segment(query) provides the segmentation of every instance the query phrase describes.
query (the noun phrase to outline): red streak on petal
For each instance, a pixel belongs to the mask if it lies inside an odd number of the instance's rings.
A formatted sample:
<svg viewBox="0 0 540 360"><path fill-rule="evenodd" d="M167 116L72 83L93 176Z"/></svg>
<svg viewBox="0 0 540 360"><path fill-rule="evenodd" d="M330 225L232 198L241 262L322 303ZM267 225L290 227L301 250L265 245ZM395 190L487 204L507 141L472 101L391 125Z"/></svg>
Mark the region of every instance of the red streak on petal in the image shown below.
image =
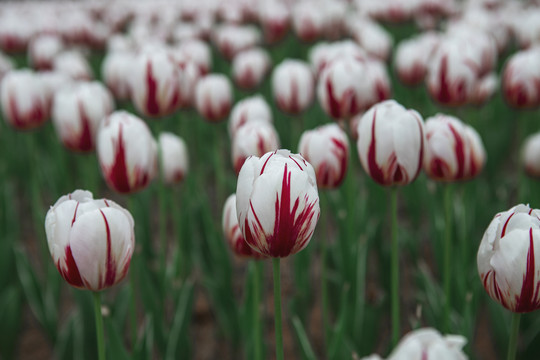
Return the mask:
<svg viewBox="0 0 540 360"><path fill-rule="evenodd" d="M267 164L272 156L276 154L275 150L272 154L270 154L263 165L262 169L261 167L260 175L262 175L264 171Z"/></svg>
<svg viewBox="0 0 540 360"><path fill-rule="evenodd" d="M112 286L115 282L116 276L116 265L114 260L112 256L112 252L111 235L109 226L108 221L104 214L100 209L100 212L104 220L106 232L107 251L106 258L106 264L105 283L101 285L101 275L100 278L100 288L104 287L108 287Z"/></svg>
<svg viewBox="0 0 540 360"><path fill-rule="evenodd" d="M377 113L376 109L374 111L371 130L371 139L369 147L367 156L368 160L368 164L369 174L376 182L382 185L387 185L382 170L379 166L376 161L376 138L375 134L376 134L375 130L376 124L376 113Z"/></svg>
<svg viewBox="0 0 540 360"><path fill-rule="evenodd" d="M451 95L449 89L450 85L447 77L448 67L448 57L444 56L441 60L441 65L439 71L439 90L437 96L437 100L443 104L448 104L452 102Z"/></svg>
<svg viewBox="0 0 540 360"><path fill-rule="evenodd" d="M71 227L73 227L74 221L75 223L77 213L78 207L80 203L78 201L74 212L74 213L71 224Z"/></svg>
<svg viewBox="0 0 540 360"><path fill-rule="evenodd" d="M298 166L301 171L305 171L304 170L300 165L293 157L289 155L289 158Z"/></svg>
<svg viewBox="0 0 540 360"><path fill-rule="evenodd" d="M128 172L126 161L126 153L124 141L123 136L123 128L121 123L120 125L119 131L117 140L115 142L113 138L114 154L115 157L112 166L108 170L106 179L108 184L115 190L122 193L127 193L132 190L129 183Z"/></svg>
<svg viewBox="0 0 540 360"><path fill-rule="evenodd" d="M457 179L462 179L465 174L465 155L464 151L465 145L462 137L461 136L452 125L453 124L448 124L449 128L453 135L455 140L455 144L454 149L456 157L458 168L456 174L454 178Z"/></svg>
<svg viewBox="0 0 540 360"><path fill-rule="evenodd" d="M515 297L517 302L515 312L530 312L540 308L539 285L538 281L535 282L535 274L536 270L535 263L534 245L533 236L533 228L529 228L529 247L527 255L527 260L526 271L523 279L523 283L520 295Z"/></svg>
<svg viewBox="0 0 540 360"><path fill-rule="evenodd" d="M62 267L59 262L56 265L58 270L63 278L71 285L77 287L83 287L83 282L81 278L80 274L72 253L70 246L68 245L65 249L65 268Z"/></svg>
<svg viewBox="0 0 540 360"><path fill-rule="evenodd" d="M158 98L157 89L157 82L153 76L153 72L152 65L151 61L148 60L147 64L146 75L147 96L146 111L149 115L158 115L160 110L157 98Z"/></svg>
<svg viewBox="0 0 540 360"><path fill-rule="evenodd" d="M326 87L328 102L330 116L337 119L341 118L340 105L335 96L332 82L330 77L329 75L326 81Z"/></svg>
<svg viewBox="0 0 540 360"><path fill-rule="evenodd" d="M501 238L505 236L507 226L510 220L514 215L516 213L512 213L508 218L505 223L502 230L501 234Z"/></svg>

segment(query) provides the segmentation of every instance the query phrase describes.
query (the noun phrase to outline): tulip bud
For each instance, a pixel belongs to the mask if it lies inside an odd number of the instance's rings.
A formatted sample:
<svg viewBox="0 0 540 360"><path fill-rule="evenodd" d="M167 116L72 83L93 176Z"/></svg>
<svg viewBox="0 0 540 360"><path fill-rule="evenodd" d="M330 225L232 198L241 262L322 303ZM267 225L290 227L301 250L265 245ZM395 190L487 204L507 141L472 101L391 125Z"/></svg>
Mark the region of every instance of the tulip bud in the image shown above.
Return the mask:
<svg viewBox="0 0 540 360"><path fill-rule="evenodd" d="M153 117L161 117L172 113L178 108L179 102L179 79L177 67L172 58L165 50L159 50L154 52L147 51L138 56L131 68L131 94L132 100L137 110L142 114Z"/></svg>
<svg viewBox="0 0 540 360"><path fill-rule="evenodd" d="M392 49L393 40L390 34L380 25L376 22L366 17L353 17L349 24L349 31L357 43L368 52L368 54L382 61L386 61L387 60Z"/></svg>
<svg viewBox="0 0 540 360"><path fill-rule="evenodd" d="M243 89L252 89L258 86L263 80L271 65L271 61L269 55L265 50L258 48L252 48L238 53L234 58L232 64L232 76L236 84Z"/></svg>
<svg viewBox="0 0 540 360"><path fill-rule="evenodd" d="M252 26L243 26L226 24L228 25L222 25L216 28L213 35L214 41L220 53L228 60L233 59L235 55L242 51L255 46L259 43L261 38L259 30Z"/></svg>
<svg viewBox="0 0 540 360"><path fill-rule="evenodd" d="M345 176L347 170L349 150L349 144L346 133L336 124L328 124L312 130L305 131L300 138L299 147L299 152L313 167L315 171L318 187L323 188L337 188L342 182Z"/></svg>
<svg viewBox="0 0 540 360"><path fill-rule="evenodd" d="M67 75L76 80L90 80L94 77L93 72L87 60L80 52L71 50L69 51L65 51L59 54L54 58L53 65L53 70L63 73Z"/></svg>
<svg viewBox="0 0 540 360"><path fill-rule="evenodd" d="M462 349L466 343L466 339L462 336L458 335L447 335L443 336L436 330L432 328L420 328L409 333L404 336L396 347L387 358L387 360L464 360L468 359ZM371 356L362 358L362 360L383 360L379 355L372 355Z"/></svg>
<svg viewBox="0 0 540 360"><path fill-rule="evenodd" d="M36 74L28 70L17 70L7 73L3 78L0 87L0 96L4 120L16 129L25 130L35 128L44 123L49 118L49 103L46 89L40 77Z"/></svg>
<svg viewBox="0 0 540 360"><path fill-rule="evenodd" d="M291 114L298 114L302 112L312 103L314 94L314 79L313 74L308 64L302 61L289 59L282 62L275 68L272 77L272 91L278 107L284 112Z"/></svg>
<svg viewBox="0 0 540 360"><path fill-rule="evenodd" d="M234 254L240 257L254 258L258 258L262 257L259 253L255 252L245 241L239 226L236 211L236 194L232 194L227 199L223 208L222 227L225 238L227 241Z"/></svg>
<svg viewBox="0 0 540 360"><path fill-rule="evenodd" d="M540 255L540 210L531 208L526 205L520 204L507 211L498 213L491 222L483 236L477 255L478 271L484 287L492 299L498 302L510 311L519 313L530 312L540 308L540 280L537 275L540 271L539 261L535 258Z"/></svg>
<svg viewBox="0 0 540 360"><path fill-rule="evenodd" d="M28 59L33 68L39 70L48 70L52 69L55 56L63 50L64 46L60 37L53 35L42 35L35 38L29 43L28 52Z"/></svg>
<svg viewBox="0 0 540 360"><path fill-rule="evenodd" d="M315 174L312 166L302 157L287 150L278 150L266 154L260 158L256 157L251 157L247 159L238 176L236 205L239 224L246 241L254 250L268 257L285 257L296 253L307 246L312 236L320 214L319 201Z"/></svg>
<svg viewBox="0 0 540 360"><path fill-rule="evenodd" d="M427 70L428 63L440 40L440 36L433 32L427 32L411 39L405 40L399 43L396 49L395 58L394 62L397 74L401 82L410 86L419 84L424 80Z"/></svg>
<svg viewBox="0 0 540 360"><path fill-rule="evenodd" d="M470 148L470 165L467 172L465 176L468 179L473 178L480 174L484 167L486 160L487 155L481 138L476 130L470 126L466 126L465 130L465 134L466 140L469 144Z"/></svg>
<svg viewBox="0 0 540 360"><path fill-rule="evenodd" d="M244 99L236 103L231 112L228 125L229 137L234 138L237 130L246 123L254 119L265 121L272 124L272 113L270 107L264 98L260 95L256 95Z"/></svg>
<svg viewBox="0 0 540 360"><path fill-rule="evenodd" d="M490 73L478 81L470 99L471 103L477 105L481 105L488 101L493 95L496 91L498 87L498 78L494 73Z"/></svg>
<svg viewBox="0 0 540 360"><path fill-rule="evenodd" d="M270 44L275 43L282 39L288 31L290 14L287 6L281 2L277 1L271 1L267 2L259 2L258 17L259 21L264 34L265 41Z"/></svg>
<svg viewBox="0 0 540 360"><path fill-rule="evenodd" d="M172 133L165 132L160 134L158 141L158 147L159 145L161 172L163 177L163 181L167 184L174 184L183 181L188 170L189 164L187 148L183 139Z"/></svg>
<svg viewBox="0 0 540 360"><path fill-rule="evenodd" d="M240 127L233 138L232 147L232 160L236 174L239 173L246 159L250 156L261 156L268 152L276 150L279 148L279 137L272 124L262 120L254 119Z"/></svg>
<svg viewBox="0 0 540 360"><path fill-rule="evenodd" d="M114 105L112 96L108 90L99 82L92 82L90 83L80 83L72 87L68 87L58 91L54 97L52 112L52 118L55 129L62 142L68 149L78 151L90 151L94 149L97 130L102 119L113 111Z"/></svg>
<svg viewBox="0 0 540 360"><path fill-rule="evenodd" d="M532 108L540 105L540 73L540 48L534 48L529 50L519 52L511 57L504 66L502 81L502 89L505 100L511 106L517 108Z"/></svg>
<svg viewBox="0 0 540 360"><path fill-rule="evenodd" d="M522 150L522 159L525 171L531 177L540 178L540 133L536 133L527 137L524 142Z"/></svg>
<svg viewBox="0 0 540 360"><path fill-rule="evenodd" d="M229 80L225 75L219 74L209 74L198 81L195 91L195 101L197 110L206 120L213 122L217 122L225 118L229 113L232 101L232 87Z"/></svg>
<svg viewBox="0 0 540 360"><path fill-rule="evenodd" d="M134 248L134 220L129 212L111 200L104 199L94 200L91 191L76 190L72 193L61 197L48 211L45 220L45 228L49 248L53 260L62 277L72 286L93 291L99 291L119 283L127 274Z"/></svg>
<svg viewBox="0 0 540 360"><path fill-rule="evenodd" d="M424 146L424 131L423 120L419 113L413 110L408 110L394 100L388 100L375 105L362 116L358 126L358 139L357 143L359 156L363 167L373 180L384 186L405 185L416 179L422 167Z"/></svg>
<svg viewBox="0 0 540 360"><path fill-rule="evenodd" d="M146 123L139 118L124 111L116 111L101 121L97 136L97 153L103 177L110 188L121 193L127 193L134 192L143 188L153 179L156 173L157 157L157 146Z"/></svg>
<svg viewBox="0 0 540 360"><path fill-rule="evenodd" d="M177 50L185 55L198 66L200 71L201 75L205 75L211 70L212 66L212 57L211 50L208 44L200 40L190 39L182 42L177 46Z"/></svg>
<svg viewBox="0 0 540 360"><path fill-rule="evenodd" d="M130 91L131 87L130 83L132 74L131 67L134 54L129 52L112 51L106 54L103 60L101 68L101 74L104 82L114 95L115 98L119 100L125 100L130 98Z"/></svg>
<svg viewBox="0 0 540 360"><path fill-rule="evenodd" d="M292 26L297 37L302 41L309 42L313 41L322 36L326 26L326 22L325 15L320 7L321 6L313 6L313 4L305 2L299 2L293 7L292 14Z"/></svg>

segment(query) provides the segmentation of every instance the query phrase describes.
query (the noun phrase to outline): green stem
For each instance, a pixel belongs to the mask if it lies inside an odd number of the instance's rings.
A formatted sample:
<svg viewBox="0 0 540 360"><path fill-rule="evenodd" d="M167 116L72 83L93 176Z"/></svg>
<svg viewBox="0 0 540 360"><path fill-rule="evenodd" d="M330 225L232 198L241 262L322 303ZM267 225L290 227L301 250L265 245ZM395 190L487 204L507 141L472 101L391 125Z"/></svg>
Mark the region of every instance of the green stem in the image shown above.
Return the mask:
<svg viewBox="0 0 540 360"><path fill-rule="evenodd" d="M280 272L280 258L272 258L273 266L274 292L274 304L275 312L274 310L275 324L275 333L276 355L277 360L284 360L283 341L282 329L281 308L281 295Z"/></svg>
<svg viewBox="0 0 540 360"><path fill-rule="evenodd" d="M443 286L445 296L444 307L444 329L448 334L450 331L450 320L451 298L451 275L452 237L452 199L452 188L450 184L446 184L444 191L444 200L445 222L444 252Z"/></svg>
<svg viewBox="0 0 540 360"><path fill-rule="evenodd" d="M137 322L136 299L136 290L135 285L136 283L133 260L132 258L131 270L129 275L130 279L131 296L130 297L130 318L131 326L130 324L131 332L132 346L132 350L134 350L137 342Z"/></svg>
<svg viewBox="0 0 540 360"><path fill-rule="evenodd" d="M102 314L101 309L101 296L100 292L93 292L94 305L96 328L97 339L98 355L98 360L106 360L105 350L105 346L104 331Z"/></svg>
<svg viewBox="0 0 540 360"><path fill-rule="evenodd" d="M261 261L253 260L255 267L254 275L253 298L253 322L254 348L255 360L262 360L263 349L262 346L262 333L261 322L260 309L261 289L262 267Z"/></svg>
<svg viewBox="0 0 540 360"><path fill-rule="evenodd" d="M165 184L163 182L158 185L159 206L160 210L159 223L159 234L161 251L160 252L160 260L161 272L163 283L163 290L167 289L166 288L167 256L168 251L167 246L166 226L167 224L167 197Z"/></svg>
<svg viewBox="0 0 540 360"><path fill-rule="evenodd" d="M396 186L391 189L391 222L392 226L391 247L391 306L392 328L392 347L396 346L399 340L400 332L400 320L399 297L399 250L397 220L397 196L398 190Z"/></svg>
<svg viewBox="0 0 540 360"><path fill-rule="evenodd" d="M519 326L521 314L519 313L512 313L511 331L510 335L507 360L513 360L516 358L517 342L519 331Z"/></svg>
<svg viewBox="0 0 540 360"><path fill-rule="evenodd" d="M329 319L328 310L328 294L326 278L326 258L327 248L326 241L329 239L322 239L321 244L321 280L322 302L322 314L324 337L324 342L328 347L328 342L330 337L329 330L330 323Z"/></svg>

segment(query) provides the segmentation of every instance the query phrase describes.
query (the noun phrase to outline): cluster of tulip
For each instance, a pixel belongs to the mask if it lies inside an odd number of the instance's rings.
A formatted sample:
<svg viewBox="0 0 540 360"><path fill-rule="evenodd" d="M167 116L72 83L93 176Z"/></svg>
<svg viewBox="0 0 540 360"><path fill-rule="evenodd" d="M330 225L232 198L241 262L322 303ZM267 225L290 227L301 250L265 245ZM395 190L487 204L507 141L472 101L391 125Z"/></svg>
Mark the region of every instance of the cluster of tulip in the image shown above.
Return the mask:
<svg viewBox="0 0 540 360"><path fill-rule="evenodd" d="M159 175L163 184L180 184L188 173L188 146L176 133L163 131L155 138L148 122L164 120L192 107L212 127L227 120L231 162L236 177L236 191L224 201L221 224L224 236L234 254L258 262L273 258L276 344L276 358L282 359L280 259L293 255L308 247L322 210L318 190L337 189L343 184L353 161L349 151L356 149L362 169L376 183L390 189L392 225L390 285L393 353L387 359L466 359L464 336L440 334L436 329L422 328L408 334L401 340L399 280L400 258L397 217L397 189L413 182L423 170L428 179L445 184L445 209L452 209L451 183L474 179L482 172L488 155L478 130L453 115L439 113L428 118L392 99L392 76L387 65L392 55L394 38L380 23L412 22L425 31L395 44L393 69L403 85L412 86L425 82L427 94L440 106L480 106L489 101L498 89L497 63L513 41L521 48L504 65L500 90L509 106L516 108L540 107L540 49L535 44L540 36L540 10L516 2L420 0L403 2L396 0L319 0L312 2L237 0L225 3L214 0L176 3L126 2L75 4L9 4L0 10L0 103L4 121L16 130L39 129L51 118L57 136L66 149L76 152L96 152L101 174L108 188L120 194L133 194L146 188ZM77 190L60 198L49 210L44 221L48 246L57 271L71 286L91 290L95 296L99 359L105 358L99 292L125 279L135 250L135 221L131 213L110 199L95 200L89 191ZM540 248L540 212L526 205L519 205L496 215L485 232L477 257L478 274L489 296L516 314L540 309L540 285L536 255ZM283 148L272 104L285 116L300 118L316 100L327 121L312 129L301 129L296 154ZM444 324L436 324L437 329L450 332L451 292L452 210L446 211L443 277ZM311 44L306 58L276 57L267 46L285 40L290 28L301 42ZM540 134L533 134L524 142L522 155L526 173L540 178ZM214 48L230 65L229 75L215 70ZM508 358L514 357L520 317L514 317ZM253 329L255 359L262 359L261 330ZM9 54L25 52L29 68L17 68ZM104 50L99 76L95 74L90 55ZM326 248L321 249L322 289L326 289ZM254 320L260 324L259 303L255 294ZM261 88L268 81L271 93L265 97ZM239 91L250 94L235 103ZM67 18L63 24L56 23L58 17ZM377 354L364 359L381 359ZM437 30L444 19L444 31Z"/></svg>

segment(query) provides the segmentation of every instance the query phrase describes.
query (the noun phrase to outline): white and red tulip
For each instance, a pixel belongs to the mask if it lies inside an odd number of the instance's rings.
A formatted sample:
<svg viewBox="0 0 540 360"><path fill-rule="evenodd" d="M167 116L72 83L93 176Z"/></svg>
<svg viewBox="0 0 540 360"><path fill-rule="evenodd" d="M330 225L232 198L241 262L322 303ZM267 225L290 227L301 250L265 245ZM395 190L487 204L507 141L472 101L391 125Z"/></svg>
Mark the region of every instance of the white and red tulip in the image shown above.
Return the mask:
<svg viewBox="0 0 540 360"><path fill-rule="evenodd" d="M540 105L540 48L531 48L533 49L519 52L512 56L507 62L504 67L502 78L502 89L505 100L511 106L517 108L532 108Z"/></svg>
<svg viewBox="0 0 540 360"><path fill-rule="evenodd" d="M320 214L319 199L315 174L312 166L302 157L287 150L279 150L265 154L262 158L252 157L247 159L238 176L236 206L239 225L246 241L254 250L268 257L284 257L295 254L307 246L312 236Z"/></svg>
<svg viewBox="0 0 540 360"><path fill-rule="evenodd" d="M172 133L164 132L159 135L158 142L160 157L160 167L163 181L167 184L175 184L183 181L189 169L189 161L187 148L183 139Z"/></svg>
<svg viewBox="0 0 540 360"><path fill-rule="evenodd" d="M64 49L64 44L61 38L55 35L44 34L34 38L30 42L28 48L28 59L33 68L39 70L52 70L54 58Z"/></svg>
<svg viewBox="0 0 540 360"><path fill-rule="evenodd" d="M264 120L252 119L239 128L238 129L232 140L232 161L236 174L239 173L246 159L250 156L255 156L259 157L271 151L277 150L280 146L279 137L272 124Z"/></svg>
<svg viewBox="0 0 540 360"><path fill-rule="evenodd" d="M525 171L531 177L540 178L540 133L536 133L529 136L525 139L524 144L522 148L522 160Z"/></svg>
<svg viewBox="0 0 540 360"><path fill-rule="evenodd" d="M114 51L106 53L101 66L101 74L104 82L113 94L116 100L128 100L131 96L131 78L132 74L131 67L133 63L134 54L130 52L120 51Z"/></svg>
<svg viewBox="0 0 540 360"><path fill-rule="evenodd" d="M440 39L439 35L433 32L425 32L422 35L400 42L396 49L394 62L396 71L400 81L406 85L416 85L421 83L425 78L429 61L439 43Z"/></svg>
<svg viewBox="0 0 540 360"><path fill-rule="evenodd" d="M224 205L222 219L222 228L225 238L235 255L245 258L260 258L262 255L255 251L246 243L241 231L238 221L236 209L236 194L231 194L227 199Z"/></svg>
<svg viewBox="0 0 540 360"><path fill-rule="evenodd" d="M88 61L80 52L72 50L68 50L60 53L54 58L53 63L53 70L59 72L64 73L70 77L75 80L81 80L85 81L93 79L94 75L91 67Z"/></svg>
<svg viewBox="0 0 540 360"><path fill-rule="evenodd" d="M374 181L384 186L405 185L416 179L422 167L425 140L423 120L418 112L405 108L394 100L388 100L375 105L363 115L358 125L358 139L357 143L359 156L364 169Z"/></svg>
<svg viewBox="0 0 540 360"><path fill-rule="evenodd" d="M233 99L231 82L224 74L209 74L199 80L195 89L195 104L198 112L207 120L211 122L217 122L222 120L228 115L231 108Z"/></svg>
<svg viewBox="0 0 540 360"><path fill-rule="evenodd" d="M270 107L262 95L255 95L244 99L236 103L231 112L228 124L229 137L234 138L236 133L239 128L251 120L264 121L271 123L273 122L272 113Z"/></svg>
<svg viewBox="0 0 540 360"><path fill-rule="evenodd" d="M261 84L265 76L268 72L271 66L271 59L267 52L261 48L253 48L237 53L232 62L232 77L238 86L243 89L251 89L255 88Z"/></svg>
<svg viewBox="0 0 540 360"><path fill-rule="evenodd" d="M236 54L242 51L258 45L260 43L261 37L259 30L252 26L244 26L228 24L217 27L214 31L213 40L221 54L228 60L232 60Z"/></svg>
<svg viewBox="0 0 540 360"><path fill-rule="evenodd" d="M93 291L98 291L111 287L123 280L127 274L135 245L134 220L129 212L111 200L105 199L94 199L90 191L77 190L72 193L61 197L48 211L45 220L45 228L49 249L53 260L61 276L72 286Z"/></svg>
<svg viewBox="0 0 540 360"><path fill-rule="evenodd" d="M314 77L311 69L308 64L302 61L288 59L276 66L272 74L272 92L277 105L283 112L296 115L302 112L312 103L314 95Z"/></svg>

